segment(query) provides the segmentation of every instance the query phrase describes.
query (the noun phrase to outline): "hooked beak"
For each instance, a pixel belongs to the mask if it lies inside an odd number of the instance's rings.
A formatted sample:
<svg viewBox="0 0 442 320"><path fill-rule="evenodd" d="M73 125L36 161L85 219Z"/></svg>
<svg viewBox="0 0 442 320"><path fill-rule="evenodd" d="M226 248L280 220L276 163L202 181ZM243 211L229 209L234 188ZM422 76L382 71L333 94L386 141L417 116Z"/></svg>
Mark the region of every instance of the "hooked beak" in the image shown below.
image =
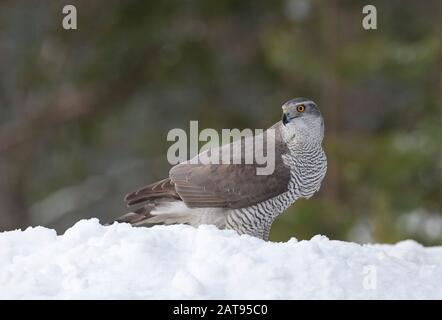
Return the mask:
<svg viewBox="0 0 442 320"><path fill-rule="evenodd" d="M290 115L284 112L282 116L282 122L285 127L286 125L286 124L290 122L294 119L300 116L298 115L297 115L290 117Z"/></svg>
<svg viewBox="0 0 442 320"><path fill-rule="evenodd" d="M282 118L282 122L285 127L286 125L289 121L289 119L286 113L283 113Z"/></svg>

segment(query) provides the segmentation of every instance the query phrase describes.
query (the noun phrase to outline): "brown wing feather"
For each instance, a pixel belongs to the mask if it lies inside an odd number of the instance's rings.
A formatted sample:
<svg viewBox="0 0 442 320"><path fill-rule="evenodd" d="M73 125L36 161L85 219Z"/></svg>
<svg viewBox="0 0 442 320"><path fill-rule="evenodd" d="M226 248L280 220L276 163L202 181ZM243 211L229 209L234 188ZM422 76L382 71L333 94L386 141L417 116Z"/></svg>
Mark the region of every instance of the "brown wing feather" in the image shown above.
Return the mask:
<svg viewBox="0 0 442 320"><path fill-rule="evenodd" d="M130 206L143 203L149 201L149 200L162 199L180 200L181 199L179 195L176 191L173 183L169 177L146 186L136 191L126 195L125 199L126 205Z"/></svg>
<svg viewBox="0 0 442 320"><path fill-rule="evenodd" d="M274 197L286 191L290 177L290 173L288 169L284 168L276 169L274 173L270 175L256 175L256 167L252 165L207 165L183 164L172 168L170 173L170 177L175 184L175 188L177 192L188 207L217 207L240 208L247 207Z"/></svg>
<svg viewBox="0 0 442 320"><path fill-rule="evenodd" d="M257 164L208 164L210 165L184 163L174 166L170 171L169 178L153 183L126 196L125 200L129 206L159 199L182 200L189 207L195 208L202 207L216 207L239 208L247 207L274 197L286 191L290 180L290 169L284 165L281 155L287 152L286 146L280 140L278 124L272 127L276 129L276 156L275 171L269 175L256 175Z"/></svg>
<svg viewBox="0 0 442 320"><path fill-rule="evenodd" d="M172 168L169 174L176 191L188 207L217 207L240 208L247 207L274 197L286 191L290 180L290 169L283 164L282 155L288 152L286 145L283 143L280 134L279 123L272 127L275 129L276 146L275 169L273 173L269 175L256 175L257 164L209 164L211 165L183 163Z"/></svg>

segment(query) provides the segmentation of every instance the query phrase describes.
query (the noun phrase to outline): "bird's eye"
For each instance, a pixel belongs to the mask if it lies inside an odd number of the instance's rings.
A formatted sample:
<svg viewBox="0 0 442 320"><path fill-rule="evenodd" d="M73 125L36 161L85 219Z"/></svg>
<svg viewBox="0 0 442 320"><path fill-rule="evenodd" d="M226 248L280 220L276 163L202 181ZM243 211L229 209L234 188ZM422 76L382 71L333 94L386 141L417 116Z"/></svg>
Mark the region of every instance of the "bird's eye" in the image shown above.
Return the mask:
<svg viewBox="0 0 442 320"><path fill-rule="evenodd" d="M305 106L304 105L301 105L297 106L297 111L302 113L303 112L305 111Z"/></svg>

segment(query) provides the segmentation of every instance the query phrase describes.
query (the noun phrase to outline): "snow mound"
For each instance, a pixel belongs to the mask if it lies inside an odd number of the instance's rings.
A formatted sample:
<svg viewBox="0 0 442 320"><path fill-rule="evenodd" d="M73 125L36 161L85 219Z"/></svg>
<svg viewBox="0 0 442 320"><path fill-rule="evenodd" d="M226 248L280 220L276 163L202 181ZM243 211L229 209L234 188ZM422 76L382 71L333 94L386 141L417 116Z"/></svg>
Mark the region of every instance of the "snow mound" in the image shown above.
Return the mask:
<svg viewBox="0 0 442 320"><path fill-rule="evenodd" d="M442 247L426 248L413 241L409 240L393 245L366 245L330 240L323 236L316 236L308 241L291 240L285 243L266 242L249 236L239 236L232 231L222 231L210 226L202 226L196 229L189 226L158 226L151 228L133 228L126 224L100 225L97 219L79 221L63 235L58 236L54 230L39 227L0 233L0 298L5 299L175 299L404 299L442 299Z"/></svg>

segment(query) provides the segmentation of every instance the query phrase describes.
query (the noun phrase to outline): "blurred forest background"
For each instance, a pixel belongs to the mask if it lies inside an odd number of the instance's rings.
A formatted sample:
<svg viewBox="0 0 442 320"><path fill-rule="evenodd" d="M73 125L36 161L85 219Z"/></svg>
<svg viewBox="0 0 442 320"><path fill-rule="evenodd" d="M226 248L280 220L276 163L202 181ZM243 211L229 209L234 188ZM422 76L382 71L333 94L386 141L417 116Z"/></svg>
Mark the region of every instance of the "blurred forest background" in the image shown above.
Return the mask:
<svg viewBox="0 0 442 320"><path fill-rule="evenodd" d="M123 201L124 194L168 174L166 134L172 128L188 129L190 120L199 120L200 128L267 128L280 119L282 102L302 95L317 101L325 117L326 131L325 147L329 161L329 170L320 193L308 201L300 201L277 219L271 231L270 240L307 239L318 233L336 239L363 242L392 242L412 238L428 245L442 244L442 2L438 0L345 1L295 0L260 1L256 0L97 1L0 1L0 231L39 225L55 228L61 233L81 218L99 217L102 222L108 222L126 211ZM62 28L62 6L73 3L78 11L78 30L68 32ZM362 27L362 7L367 4L376 5L378 14L378 30L365 31Z"/></svg>

